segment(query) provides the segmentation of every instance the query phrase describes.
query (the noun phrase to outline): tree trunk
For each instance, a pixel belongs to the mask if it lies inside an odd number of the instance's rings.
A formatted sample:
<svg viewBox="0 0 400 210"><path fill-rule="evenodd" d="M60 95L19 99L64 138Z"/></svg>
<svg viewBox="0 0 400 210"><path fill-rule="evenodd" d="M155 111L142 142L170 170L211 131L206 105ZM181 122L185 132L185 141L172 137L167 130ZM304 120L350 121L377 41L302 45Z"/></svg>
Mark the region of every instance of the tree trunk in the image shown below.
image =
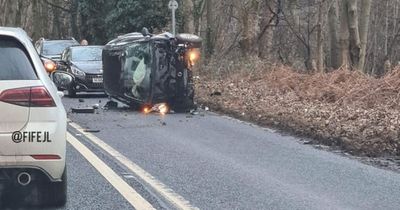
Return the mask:
<svg viewBox="0 0 400 210"><path fill-rule="evenodd" d="M213 4L214 0L206 0L206 19L207 23L206 36L206 58L210 58L211 56L214 52L214 27L213 8Z"/></svg>
<svg viewBox="0 0 400 210"><path fill-rule="evenodd" d="M357 68L360 60L361 43L360 38L359 30L358 17L357 0L347 0L348 2L348 18L349 24L350 44L350 56L351 64L352 66Z"/></svg>
<svg viewBox="0 0 400 210"><path fill-rule="evenodd" d="M239 42L242 53L245 56L249 56L258 55L257 38L259 33L258 16L258 0L247 0L245 1L239 0L236 5L239 9L241 29L242 29L241 37Z"/></svg>
<svg viewBox="0 0 400 210"><path fill-rule="evenodd" d="M324 2L321 2L320 1L318 9L319 7L317 26L317 59L316 64L318 73L319 72L324 72L324 59L323 40L323 31L322 14L324 11L323 6Z"/></svg>
<svg viewBox="0 0 400 210"><path fill-rule="evenodd" d="M192 0L183 0L183 6L182 4L183 10L184 24L183 28L185 33L195 33L194 18L194 5Z"/></svg>
<svg viewBox="0 0 400 210"><path fill-rule="evenodd" d="M349 37L349 33L348 14L347 10L348 6L348 0L343 0L342 3L341 7L340 24L340 37L341 55L340 53L341 59L341 65L346 68L348 68L350 64L349 57L349 41L350 43Z"/></svg>
<svg viewBox="0 0 400 210"><path fill-rule="evenodd" d="M78 37L79 36L78 23L77 21L78 17L78 13L79 1L77 0L72 0L71 5L70 12L71 10L71 17L70 21L71 27L72 36L74 37Z"/></svg>
<svg viewBox="0 0 400 210"><path fill-rule="evenodd" d="M289 19L291 20L293 27L297 33L299 30L300 22L300 18L298 10L298 0L289 0L288 4L288 8L290 16Z"/></svg>
<svg viewBox="0 0 400 210"><path fill-rule="evenodd" d="M271 56L272 50L273 41L274 29L275 29L273 25L276 23L276 19L268 7L269 6L273 5L271 1L272 0L267 0L259 3L259 14L260 18L259 23L260 33L258 37L259 57L263 59L270 60L272 60L273 56L272 54Z"/></svg>
<svg viewBox="0 0 400 210"><path fill-rule="evenodd" d="M330 50L330 67L337 69L340 67L339 54L339 50L338 29L338 5L337 0L332 0L328 15L329 30Z"/></svg>
<svg viewBox="0 0 400 210"><path fill-rule="evenodd" d="M360 34L361 48L359 64L358 65L358 69L363 71L366 74L365 63L367 49L368 35L370 18L371 4L371 0L361 0L362 6L361 5L360 24Z"/></svg>

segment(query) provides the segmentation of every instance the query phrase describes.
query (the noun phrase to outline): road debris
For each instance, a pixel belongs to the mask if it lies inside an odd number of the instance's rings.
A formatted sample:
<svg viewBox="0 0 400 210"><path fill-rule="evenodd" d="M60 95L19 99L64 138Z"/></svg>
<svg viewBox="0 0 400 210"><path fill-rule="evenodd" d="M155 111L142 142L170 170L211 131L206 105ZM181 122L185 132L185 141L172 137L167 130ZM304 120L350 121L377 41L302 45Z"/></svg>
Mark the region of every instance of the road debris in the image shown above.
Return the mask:
<svg viewBox="0 0 400 210"><path fill-rule="evenodd" d="M97 129L96 129L85 129L82 131L89 133L97 133L101 131Z"/></svg>
<svg viewBox="0 0 400 210"><path fill-rule="evenodd" d="M95 104L91 107L94 109L99 109L100 105L99 104Z"/></svg>
<svg viewBox="0 0 400 210"><path fill-rule="evenodd" d="M103 109L107 110L110 109L117 109L118 107L118 103L114 101L110 100L103 106Z"/></svg>
<svg viewBox="0 0 400 210"><path fill-rule="evenodd" d="M95 113L95 109L93 108L71 108L71 112L73 113L88 114L93 114Z"/></svg>
<svg viewBox="0 0 400 210"><path fill-rule="evenodd" d="M191 109L189 113L192 115L197 115L200 113L196 110L194 108L192 111Z"/></svg>

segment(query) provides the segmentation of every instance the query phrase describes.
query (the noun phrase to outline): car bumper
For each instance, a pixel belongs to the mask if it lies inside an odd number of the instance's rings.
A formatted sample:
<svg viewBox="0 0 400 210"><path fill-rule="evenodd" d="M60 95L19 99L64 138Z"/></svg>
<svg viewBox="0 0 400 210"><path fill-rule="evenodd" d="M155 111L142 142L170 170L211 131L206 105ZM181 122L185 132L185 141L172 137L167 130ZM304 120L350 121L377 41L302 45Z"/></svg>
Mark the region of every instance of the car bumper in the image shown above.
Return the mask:
<svg viewBox="0 0 400 210"><path fill-rule="evenodd" d="M65 168L66 146L66 116L64 108L30 108L29 122L26 125L20 132L23 133L35 132L48 133L48 138L32 138L30 139L26 138L22 141L18 142L14 141L12 133L0 133L0 169L12 169L14 170L35 169L45 172L50 181L60 181ZM53 155L58 157L54 159L33 159L34 155Z"/></svg>
<svg viewBox="0 0 400 210"><path fill-rule="evenodd" d="M95 78L101 78L102 80L102 75L95 75L97 74L91 75L87 74L84 78L78 77L75 78L74 85L74 90L77 92L102 92L104 91L104 87L103 83L95 82L94 81Z"/></svg>
<svg viewBox="0 0 400 210"><path fill-rule="evenodd" d="M49 161L49 160L44 161L36 160L30 156L0 156L0 181L4 180L10 177L10 175L15 174L19 172L23 172L27 171L38 176L44 177L48 180L52 182L57 182L62 181L61 178L63 173L65 169L65 160L63 159L57 160L53 160Z"/></svg>

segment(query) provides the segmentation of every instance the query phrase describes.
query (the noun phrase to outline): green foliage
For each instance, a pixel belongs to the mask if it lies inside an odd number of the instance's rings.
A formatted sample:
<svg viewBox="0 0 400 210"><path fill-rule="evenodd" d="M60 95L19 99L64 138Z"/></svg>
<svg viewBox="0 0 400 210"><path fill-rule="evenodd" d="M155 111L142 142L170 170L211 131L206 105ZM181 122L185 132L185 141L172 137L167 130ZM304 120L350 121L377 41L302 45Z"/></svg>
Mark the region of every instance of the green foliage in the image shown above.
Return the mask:
<svg viewBox="0 0 400 210"><path fill-rule="evenodd" d="M103 44L114 38L118 35L137 31L141 31L142 27L146 27L151 31L158 29L164 29L169 20L168 1L162 0L83 0L79 0L78 11L81 17L82 26L81 27L81 36L96 44Z"/></svg>

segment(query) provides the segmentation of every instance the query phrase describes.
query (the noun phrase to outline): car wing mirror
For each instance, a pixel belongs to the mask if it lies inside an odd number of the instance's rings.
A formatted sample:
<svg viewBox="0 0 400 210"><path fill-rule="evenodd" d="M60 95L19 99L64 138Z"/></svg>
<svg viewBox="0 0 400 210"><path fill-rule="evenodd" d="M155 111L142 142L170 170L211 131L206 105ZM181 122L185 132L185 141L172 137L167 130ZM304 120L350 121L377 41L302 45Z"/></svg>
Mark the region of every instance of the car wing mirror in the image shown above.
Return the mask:
<svg viewBox="0 0 400 210"><path fill-rule="evenodd" d="M59 60L58 62L57 60L57 69L60 70L65 71L66 70L68 65L67 61L63 60Z"/></svg>
<svg viewBox="0 0 400 210"><path fill-rule="evenodd" d="M68 73L69 72L60 71L56 71L52 73L51 73L50 77L51 79L57 87L58 89L62 90L66 90L70 88L74 80L74 76Z"/></svg>

